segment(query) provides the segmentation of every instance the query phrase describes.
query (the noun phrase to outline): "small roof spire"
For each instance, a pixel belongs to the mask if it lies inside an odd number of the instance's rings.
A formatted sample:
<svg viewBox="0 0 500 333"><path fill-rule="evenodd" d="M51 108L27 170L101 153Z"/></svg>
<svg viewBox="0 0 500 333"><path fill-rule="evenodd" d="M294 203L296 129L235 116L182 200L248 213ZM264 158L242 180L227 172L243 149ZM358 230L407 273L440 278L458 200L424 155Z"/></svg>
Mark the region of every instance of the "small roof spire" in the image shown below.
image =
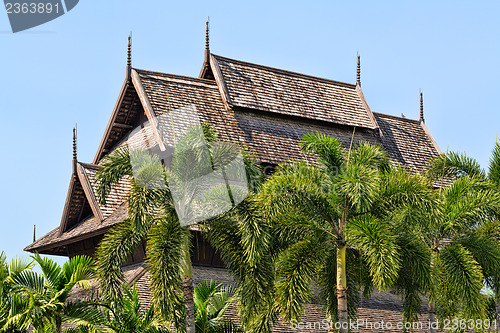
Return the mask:
<svg viewBox="0 0 500 333"><path fill-rule="evenodd" d="M207 68L210 60L210 53L209 36L209 16L206 22L206 26L205 49L205 63Z"/></svg>
<svg viewBox="0 0 500 333"><path fill-rule="evenodd" d="M132 33L130 33L128 37L128 41L127 56L127 65L126 69L127 73L126 72L127 78L127 79L130 78L131 68L131 43Z"/></svg>
<svg viewBox="0 0 500 333"><path fill-rule="evenodd" d="M73 158L72 162L73 168L73 175L76 175L77 171L77 138L76 125L73 129Z"/></svg>
<svg viewBox="0 0 500 333"><path fill-rule="evenodd" d="M425 123L424 116L424 109L423 98L423 94L420 90L420 121Z"/></svg>
<svg viewBox="0 0 500 333"><path fill-rule="evenodd" d="M209 17L206 22L206 41L205 48L208 52L209 50Z"/></svg>
<svg viewBox="0 0 500 333"><path fill-rule="evenodd" d="M360 75L361 71L360 64L360 55L358 52L357 57L357 75L356 84L360 86L361 86Z"/></svg>
<svg viewBox="0 0 500 333"><path fill-rule="evenodd" d="M36 240L36 224L34 224L33 233L33 244Z"/></svg>
<svg viewBox="0 0 500 333"><path fill-rule="evenodd" d="M77 160L77 151L76 134L76 127L74 127L73 130L73 160Z"/></svg>

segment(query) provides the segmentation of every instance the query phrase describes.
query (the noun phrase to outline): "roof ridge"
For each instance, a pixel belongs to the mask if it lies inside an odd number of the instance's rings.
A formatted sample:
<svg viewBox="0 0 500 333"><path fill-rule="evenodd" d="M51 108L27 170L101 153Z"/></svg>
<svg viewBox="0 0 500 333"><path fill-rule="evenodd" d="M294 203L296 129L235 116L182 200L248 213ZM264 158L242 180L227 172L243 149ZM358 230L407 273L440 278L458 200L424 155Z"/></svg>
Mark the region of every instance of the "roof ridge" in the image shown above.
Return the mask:
<svg viewBox="0 0 500 333"><path fill-rule="evenodd" d="M185 75L168 73L156 71L147 70L143 69L133 68L135 70L139 72L144 72L148 73L157 74L165 76L170 76L175 77L181 79L188 79L194 81L199 81L199 83L203 83L208 84L215 86L217 85L215 81L207 79L189 76Z"/></svg>
<svg viewBox="0 0 500 333"><path fill-rule="evenodd" d="M249 65L263 69L267 69L275 72L279 72L283 74L290 74L304 78L308 79L312 79L320 81L327 83L331 83L340 85L355 89L356 85L351 83L344 82L320 77L306 74L288 70L278 68L269 66L262 65L244 61L239 60L225 57L214 54L211 54L215 57L219 59L226 59L234 62L238 62L244 64Z"/></svg>
<svg viewBox="0 0 500 333"><path fill-rule="evenodd" d="M400 120L413 122L415 123L419 123L419 120L408 118L393 115L377 112L372 112L376 115L393 118L396 119Z"/></svg>
<svg viewBox="0 0 500 333"><path fill-rule="evenodd" d="M86 168L91 169L98 170L102 168L104 166L98 165L91 163L78 162L78 164L79 164Z"/></svg>

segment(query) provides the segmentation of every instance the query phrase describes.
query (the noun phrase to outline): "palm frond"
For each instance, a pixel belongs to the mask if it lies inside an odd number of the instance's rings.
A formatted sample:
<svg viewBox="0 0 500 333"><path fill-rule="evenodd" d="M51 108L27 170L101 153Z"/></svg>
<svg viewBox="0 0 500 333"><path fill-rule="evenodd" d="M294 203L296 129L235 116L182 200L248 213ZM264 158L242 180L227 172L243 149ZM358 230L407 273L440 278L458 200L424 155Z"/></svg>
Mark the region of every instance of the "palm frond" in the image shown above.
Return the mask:
<svg viewBox="0 0 500 333"><path fill-rule="evenodd" d="M500 190L500 143L496 142L494 147L492 153L490 160L489 165L488 179L497 185L497 186Z"/></svg>
<svg viewBox="0 0 500 333"><path fill-rule="evenodd" d="M350 164L368 167L385 172L389 170L390 166L390 160L388 155L386 151L379 146L371 144L365 141L360 141L351 151L350 160Z"/></svg>
<svg viewBox="0 0 500 333"><path fill-rule="evenodd" d="M130 154L127 146L116 150L110 154L105 156L101 164L103 168L99 170L96 175L96 181L98 184L96 192L100 203L104 205L107 197L111 191L113 185L117 183L125 176L133 176L132 167L130 160Z"/></svg>
<svg viewBox="0 0 500 333"><path fill-rule="evenodd" d="M153 304L165 320L169 320L173 317L176 327L183 327L182 316L178 317L174 315L176 312L183 311L181 280L181 258L185 244L189 242L189 236L187 230L181 227L177 220L167 219L160 219L157 224L153 225L148 236L147 249L147 261L150 274L150 283L153 294Z"/></svg>
<svg viewBox="0 0 500 333"><path fill-rule="evenodd" d="M310 302L312 295L311 282L318 272L320 267L322 252L321 244L314 240L309 239L294 244L284 251L278 259L277 266L276 301L276 305L282 314L284 320L288 322L293 319L299 320L303 313L303 304Z"/></svg>
<svg viewBox="0 0 500 333"><path fill-rule="evenodd" d="M476 160L464 154L453 152L447 152L446 154L442 154L436 157L429 162L426 171L428 175L431 179L454 178L459 178L465 176L485 178L485 174L480 165Z"/></svg>
<svg viewBox="0 0 500 333"><path fill-rule="evenodd" d="M310 133L303 136L299 144L301 151L308 153L317 155L320 161L327 169L331 173L335 174L339 173L344 163L344 151L341 143L338 139L331 137L319 132L314 133Z"/></svg>
<svg viewBox="0 0 500 333"><path fill-rule="evenodd" d="M58 288L64 281L61 281L61 277L62 269L54 260L47 258L42 258L37 252L31 256L37 262L41 269L43 274L49 283L54 287Z"/></svg>
<svg viewBox="0 0 500 333"><path fill-rule="evenodd" d="M105 296L113 300L119 299L122 292L122 286L124 282L124 276L121 268L139 245L145 240L147 236L148 228L142 229L140 232L134 228L133 223L127 219L114 227L105 235L98 247L96 252L97 262L97 274Z"/></svg>
<svg viewBox="0 0 500 333"><path fill-rule="evenodd" d="M462 311L470 318L480 318L484 315L485 305L481 292L484 277L481 268L471 253L464 247L458 244L454 244L445 247L439 252L439 256L444 278L444 284L449 290L447 294L449 298L451 294L456 302L460 303L462 307Z"/></svg>
<svg viewBox="0 0 500 333"><path fill-rule="evenodd" d="M359 217L351 219L348 224L348 228L347 233L348 237L348 241L361 250L364 259L368 264L370 272L375 284L379 289L383 290L393 285L397 278L401 266L400 249L396 241L396 237L386 228L380 220L370 215L364 215Z"/></svg>

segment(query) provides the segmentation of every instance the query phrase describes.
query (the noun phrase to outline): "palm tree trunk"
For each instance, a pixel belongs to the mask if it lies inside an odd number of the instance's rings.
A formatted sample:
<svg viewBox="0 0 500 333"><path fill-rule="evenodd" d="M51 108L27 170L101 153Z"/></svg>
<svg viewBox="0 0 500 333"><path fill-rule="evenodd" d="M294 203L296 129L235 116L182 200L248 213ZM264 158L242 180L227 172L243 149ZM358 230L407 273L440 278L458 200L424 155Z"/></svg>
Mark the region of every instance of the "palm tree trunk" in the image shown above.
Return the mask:
<svg viewBox="0 0 500 333"><path fill-rule="evenodd" d="M62 331L62 319L60 317L56 317L55 320L56 327L56 331L57 333L61 333Z"/></svg>
<svg viewBox="0 0 500 333"><path fill-rule="evenodd" d="M194 300L193 296L194 290L192 278L191 276L185 276L183 279L183 288L185 304L186 328L186 333L195 333L195 321L194 304Z"/></svg>
<svg viewBox="0 0 500 333"><path fill-rule="evenodd" d="M344 333L348 333L348 321L347 298L347 289L346 266L346 245L344 241L339 241L337 245L337 290L338 312L340 329L339 332Z"/></svg>
<svg viewBox="0 0 500 333"><path fill-rule="evenodd" d="M437 331L435 326L436 316L436 311L435 302L433 301L429 301L428 304L428 310L429 328L429 332L432 333L436 333Z"/></svg>
<svg viewBox="0 0 500 333"><path fill-rule="evenodd" d="M183 246L183 256L181 268L182 269L184 301L185 305L186 332L187 333L195 333L195 320L194 297L194 289L192 277L192 266L190 248L190 237L187 238Z"/></svg>
<svg viewBox="0 0 500 333"><path fill-rule="evenodd" d="M500 296L500 292L496 291L498 292L495 292L495 298L496 316L496 321L495 325L498 333L500 333Z"/></svg>
<svg viewBox="0 0 500 333"><path fill-rule="evenodd" d="M436 306L435 302L431 296L431 293L429 293L427 298L428 310L428 316L429 332L432 333L436 333L437 329L435 326L436 318ZM439 244L436 240L435 242L434 240L433 247L431 254L431 268L435 268L438 252Z"/></svg>

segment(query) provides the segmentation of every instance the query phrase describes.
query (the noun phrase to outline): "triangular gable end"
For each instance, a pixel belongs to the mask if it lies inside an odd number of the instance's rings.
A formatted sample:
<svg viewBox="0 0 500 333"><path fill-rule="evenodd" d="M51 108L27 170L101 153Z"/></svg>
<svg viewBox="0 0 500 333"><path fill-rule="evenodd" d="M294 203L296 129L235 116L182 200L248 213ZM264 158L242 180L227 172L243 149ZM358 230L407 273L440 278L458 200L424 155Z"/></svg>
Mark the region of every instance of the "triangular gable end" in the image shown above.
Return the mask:
<svg viewBox="0 0 500 333"><path fill-rule="evenodd" d="M112 151L119 142L135 128L146 121L154 122L155 115L148 97L145 92L140 80L139 76L135 70L131 69L130 79L126 79L123 85L111 116L93 162L93 164L98 164L103 157ZM158 133L155 133L156 140L160 140ZM160 148L163 144L159 141ZM154 132L156 128L153 126Z"/></svg>
<svg viewBox="0 0 500 333"><path fill-rule="evenodd" d="M89 189L90 183L84 178L81 169L81 167L78 163L76 172L72 175L61 221L59 229L59 236L76 225L84 218L92 214L98 217L101 222L102 220L102 214L95 198Z"/></svg>
<svg viewBox="0 0 500 333"><path fill-rule="evenodd" d="M114 108L102 139L92 164L98 164L101 159L107 154L111 152L117 143L139 124L146 120L141 102L136 90L133 85L131 80L126 79L123 84L117 101Z"/></svg>

